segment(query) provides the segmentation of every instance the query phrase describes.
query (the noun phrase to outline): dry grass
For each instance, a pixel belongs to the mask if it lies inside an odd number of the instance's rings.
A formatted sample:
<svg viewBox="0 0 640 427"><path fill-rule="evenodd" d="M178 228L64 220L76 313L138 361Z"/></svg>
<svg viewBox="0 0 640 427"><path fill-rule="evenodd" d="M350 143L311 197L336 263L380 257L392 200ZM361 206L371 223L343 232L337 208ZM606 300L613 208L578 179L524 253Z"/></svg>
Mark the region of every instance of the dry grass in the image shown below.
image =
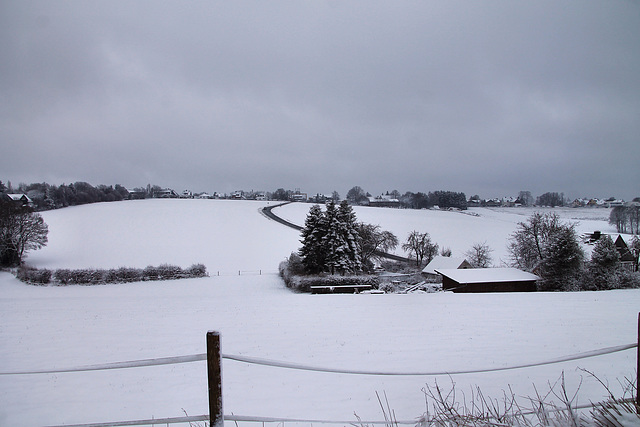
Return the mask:
<svg viewBox="0 0 640 427"><path fill-rule="evenodd" d="M451 385L445 389L436 382L434 386L427 386L423 389L427 411L415 421L417 427L504 427L508 426L525 427L619 427L640 426L640 408L636 404L637 384L627 379L622 383L622 397L615 397L610 388L591 373L584 371L598 380L609 394L609 398L605 402L579 406L576 404L579 393L580 385L572 394L567 388L563 373L557 381L549 384L549 389L544 395L537 391L535 396L524 399L527 403L523 404L521 399L517 397L510 387L500 398L488 398L477 386L469 395L456 389L455 383L451 379ZM386 427L399 427L397 420L385 393L383 401L376 392L384 418ZM353 424L359 427L374 427L362 423L357 414L358 422Z"/></svg>

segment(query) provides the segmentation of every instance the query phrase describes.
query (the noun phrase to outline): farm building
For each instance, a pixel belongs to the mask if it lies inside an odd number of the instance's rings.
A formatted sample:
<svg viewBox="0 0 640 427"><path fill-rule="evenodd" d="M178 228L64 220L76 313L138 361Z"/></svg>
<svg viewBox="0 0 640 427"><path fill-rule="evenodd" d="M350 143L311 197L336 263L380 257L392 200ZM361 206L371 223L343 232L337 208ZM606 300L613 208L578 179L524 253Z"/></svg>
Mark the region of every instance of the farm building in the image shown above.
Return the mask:
<svg viewBox="0 0 640 427"><path fill-rule="evenodd" d="M621 235L619 235L614 243L620 255L620 260L622 267L630 271L637 271L638 264L638 260L637 256L634 256L627 243Z"/></svg>
<svg viewBox="0 0 640 427"><path fill-rule="evenodd" d="M17 205L30 206L32 206L33 202L32 201L29 197L24 194L10 194L2 193L2 197L3 201L8 201L13 203Z"/></svg>
<svg viewBox="0 0 640 427"><path fill-rule="evenodd" d="M400 207L400 201L392 196L390 195L380 195L382 196L371 197L367 197L367 200L362 204L374 207L387 207L396 208Z"/></svg>
<svg viewBox="0 0 640 427"><path fill-rule="evenodd" d="M443 276L443 290L449 290L460 293L465 292L469 293L490 292L530 292L536 290L536 281L541 279L536 275L513 268L475 268L471 269L438 269L437 272Z"/></svg>
<svg viewBox="0 0 640 427"><path fill-rule="evenodd" d="M422 271L422 275L429 280L441 282L442 276L435 270L456 269L469 269L473 267L465 260L467 259L441 256L436 256L426 265Z"/></svg>

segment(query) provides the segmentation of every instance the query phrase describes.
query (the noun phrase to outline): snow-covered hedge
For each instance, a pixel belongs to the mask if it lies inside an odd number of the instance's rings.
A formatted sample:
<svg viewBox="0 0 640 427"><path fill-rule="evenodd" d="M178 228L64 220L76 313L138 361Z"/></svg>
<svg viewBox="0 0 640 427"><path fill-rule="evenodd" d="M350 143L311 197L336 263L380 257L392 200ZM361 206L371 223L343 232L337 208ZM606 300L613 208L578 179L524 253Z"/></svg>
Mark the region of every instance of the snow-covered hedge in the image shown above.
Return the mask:
<svg viewBox="0 0 640 427"><path fill-rule="evenodd" d="M149 266L143 269L136 268L122 267L115 269L58 269L54 271L44 269L40 270L34 267L22 266L17 273L17 278L27 283L44 285L48 284L61 285L69 285L73 284L84 285L119 283L124 283L140 281L173 280L187 278L207 277L206 267L202 264L195 264L186 269L173 265L163 264L159 266Z"/></svg>
<svg viewBox="0 0 640 427"><path fill-rule="evenodd" d="M47 269L43 269L39 270L32 267L23 266L19 268L16 275L18 279L24 282L41 285L44 284L48 284L51 280L52 275L52 271Z"/></svg>
<svg viewBox="0 0 640 427"><path fill-rule="evenodd" d="M334 286L357 285L368 285L375 289L379 287L379 280L377 276L371 275L347 275L343 276L337 275L306 275L302 274L303 269L298 265L300 262L299 258L296 254L292 254L287 260L279 264L279 272L287 287L298 292L311 292L311 286Z"/></svg>

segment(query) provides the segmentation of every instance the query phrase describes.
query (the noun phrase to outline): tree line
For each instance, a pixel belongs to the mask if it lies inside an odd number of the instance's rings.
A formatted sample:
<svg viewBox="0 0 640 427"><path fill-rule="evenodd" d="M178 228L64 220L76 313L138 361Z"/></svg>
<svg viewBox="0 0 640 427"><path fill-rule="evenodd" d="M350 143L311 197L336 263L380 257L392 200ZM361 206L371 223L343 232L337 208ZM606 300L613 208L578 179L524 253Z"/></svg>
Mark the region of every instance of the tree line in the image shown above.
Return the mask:
<svg viewBox="0 0 640 427"><path fill-rule="evenodd" d="M112 186L102 185L94 186L86 182L77 182L58 186L45 183L20 184L17 188L13 188L9 182L7 186L0 181L0 193L19 193L27 195L33 203L34 209L38 211L57 209L65 207L101 202L121 201L128 198L129 194L128 190L119 184ZM154 188L161 188L156 186L153 187L149 186L149 193Z"/></svg>
<svg viewBox="0 0 640 427"><path fill-rule="evenodd" d="M425 209L433 207L467 209L468 205L465 193L461 192L446 191L442 190L425 193L421 192L412 192L408 191L402 195L398 190L394 190L384 195L399 201L400 207L415 209ZM352 204L364 204L368 203L370 197L372 197L370 193L366 192L359 186L354 186L347 192L346 199Z"/></svg>
<svg viewBox="0 0 640 427"><path fill-rule="evenodd" d="M35 213L31 207L2 198L0 200L0 267L12 267L20 265L27 251L43 248L48 242L48 227L41 215Z"/></svg>
<svg viewBox="0 0 640 427"><path fill-rule="evenodd" d="M616 226L617 232L620 233L640 234L640 198L635 198L632 202L628 203L624 206L616 206L611 211L609 219L609 223Z"/></svg>
<svg viewBox="0 0 640 427"><path fill-rule="evenodd" d="M628 249L635 259L632 269L626 269L622 266L620 253L609 235L604 235L595 243L591 257L587 258L580 244L575 228L575 224L563 223L556 213L542 213L536 212L526 221L518 223L516 230L509 240L508 249L512 266L536 274L541 277L538 290L557 291L588 290L599 290L640 287L640 278L637 272L640 252L640 240L634 236Z"/></svg>

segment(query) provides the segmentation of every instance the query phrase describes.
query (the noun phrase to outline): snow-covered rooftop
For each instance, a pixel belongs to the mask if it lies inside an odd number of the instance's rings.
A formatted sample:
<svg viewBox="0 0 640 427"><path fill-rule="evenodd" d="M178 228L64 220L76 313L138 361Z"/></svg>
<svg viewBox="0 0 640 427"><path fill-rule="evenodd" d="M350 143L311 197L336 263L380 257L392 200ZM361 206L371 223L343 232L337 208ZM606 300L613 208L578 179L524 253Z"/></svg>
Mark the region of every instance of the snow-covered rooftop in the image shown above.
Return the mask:
<svg viewBox="0 0 640 427"><path fill-rule="evenodd" d="M496 282L530 281L540 279L536 275L514 268L475 268L473 269L436 269L437 273L441 274L461 284L477 283Z"/></svg>
<svg viewBox="0 0 640 427"><path fill-rule="evenodd" d="M32 201L27 195L20 193L7 193L9 194L5 194L14 201L26 200L27 202L31 203Z"/></svg>
<svg viewBox="0 0 640 427"><path fill-rule="evenodd" d="M447 257L441 256L436 256L425 266L422 272L426 274L437 274L436 269L458 269L463 262L466 260L462 258Z"/></svg>

